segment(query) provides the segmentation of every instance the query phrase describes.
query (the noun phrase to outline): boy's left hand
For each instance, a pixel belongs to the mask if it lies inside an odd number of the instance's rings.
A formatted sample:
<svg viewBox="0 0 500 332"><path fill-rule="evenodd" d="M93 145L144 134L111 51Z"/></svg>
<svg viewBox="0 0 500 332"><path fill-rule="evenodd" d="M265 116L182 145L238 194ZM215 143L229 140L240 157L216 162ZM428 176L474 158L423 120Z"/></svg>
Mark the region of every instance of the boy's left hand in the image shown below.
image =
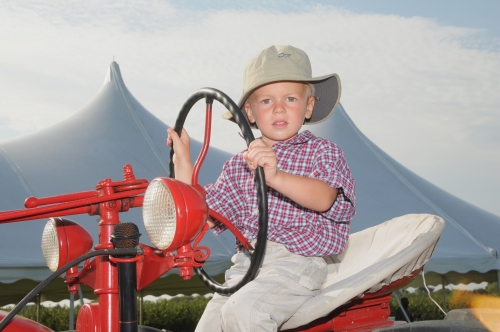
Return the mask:
<svg viewBox="0 0 500 332"><path fill-rule="evenodd" d="M266 181L268 184L277 176L278 172L276 155L274 150L266 145L264 141L260 139L256 139L249 145L248 150L244 152L242 156L251 170L255 170L259 165L263 168Z"/></svg>

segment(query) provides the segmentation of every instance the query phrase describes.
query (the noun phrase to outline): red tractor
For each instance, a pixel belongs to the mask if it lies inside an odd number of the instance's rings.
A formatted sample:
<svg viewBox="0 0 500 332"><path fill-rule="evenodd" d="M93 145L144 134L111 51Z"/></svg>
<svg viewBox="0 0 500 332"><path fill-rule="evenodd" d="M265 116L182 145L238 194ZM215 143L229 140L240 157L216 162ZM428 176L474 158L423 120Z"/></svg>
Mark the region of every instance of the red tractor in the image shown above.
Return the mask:
<svg viewBox="0 0 500 332"><path fill-rule="evenodd" d="M53 274L32 291L9 313L0 311L0 331L51 331L44 326L15 315L51 281L63 274L69 291L75 294L81 284L91 287L98 298L98 302L83 305L76 320L76 332L160 331L155 329L138 325L136 301L138 292L173 268L178 268L180 276L188 280L196 272L206 285L215 292L232 293L254 278L258 272L265 250L267 230L267 201L265 181L262 169L256 171L257 192L259 204L259 231L256 245L253 249L246 239L229 221L206 206L203 189L198 183L198 174L209 147L211 131L212 106L213 100L219 101L232 113L248 145L254 139L251 129L236 104L222 92L208 88L197 91L188 99L181 110L174 129L179 133L192 106L201 99L207 100L205 136L202 148L194 167L192 186L173 179L173 164L171 163L171 178L157 178L148 183L147 179L136 179L131 166L125 164L123 181L106 179L99 182L94 190L42 198L29 197L25 202L26 209L0 213L0 223L9 223L50 217L42 234L42 250L48 266ZM365 331L393 324L387 319L390 314L389 301L391 292L410 282L420 270L422 266L416 266L403 276L366 294L362 292L347 299L343 305L335 307L330 314L319 316L315 321L307 320L288 331ZM210 253L210 248L198 244L208 229L207 216L212 216L226 225L245 248L253 252L252 262L245 277L237 286L226 287L217 283L202 268ZM139 243L139 232L136 225L131 223L120 223L119 213L143 206L143 222L152 246ZM94 246L92 236L76 222L60 217L77 214L99 215L98 231L99 243Z"/></svg>

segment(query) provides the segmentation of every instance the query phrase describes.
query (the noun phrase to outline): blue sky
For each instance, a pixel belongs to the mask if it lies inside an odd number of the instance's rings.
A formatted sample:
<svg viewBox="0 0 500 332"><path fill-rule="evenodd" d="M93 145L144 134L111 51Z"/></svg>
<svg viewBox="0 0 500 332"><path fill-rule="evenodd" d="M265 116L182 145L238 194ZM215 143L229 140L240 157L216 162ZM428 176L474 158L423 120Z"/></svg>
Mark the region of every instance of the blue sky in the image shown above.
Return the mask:
<svg viewBox="0 0 500 332"><path fill-rule="evenodd" d="M469 0L421 0L417 1L385 0L374 1L364 0L346 0L342 1L334 1L334 3L353 12L387 14L399 15L405 17L421 16L435 21L440 24L447 25L462 26L472 28L485 29L487 35L492 36L500 37L500 23L498 19L500 12L500 2L493 0L481 0L477 1Z"/></svg>
<svg viewBox="0 0 500 332"><path fill-rule="evenodd" d="M188 8L210 10L230 9L241 10L247 10L254 6L258 6L281 12L295 12L303 10L312 4L332 5L355 13L393 15L408 17L419 16L434 20L439 24L461 26L472 28L485 29L488 35L500 37L500 2L495 0L420 0L416 1L402 0L334 0L312 1L291 0L287 1L241 1L221 0L217 1L195 0L188 1L176 0L171 3Z"/></svg>
<svg viewBox="0 0 500 332"><path fill-rule="evenodd" d="M0 140L8 140L46 128L69 117L89 102L102 85L108 66L114 58L120 66L126 84L136 98L151 112L168 124L173 124L178 110L188 96L198 88L208 86L219 88L235 99L239 99L242 72L247 62L260 50L272 44L291 44L305 50L311 59L315 76L337 72L342 80L342 104L359 129L382 149L409 169L447 191L479 207L500 215L500 105L500 1L434 1L358 0L304 1L225 1L95 0L83 1L3 0L0 6ZM244 147L239 140L227 140L237 134L233 125L215 121L220 133L211 141L218 147L235 153ZM198 139L202 137L199 121L188 118L191 135Z"/></svg>

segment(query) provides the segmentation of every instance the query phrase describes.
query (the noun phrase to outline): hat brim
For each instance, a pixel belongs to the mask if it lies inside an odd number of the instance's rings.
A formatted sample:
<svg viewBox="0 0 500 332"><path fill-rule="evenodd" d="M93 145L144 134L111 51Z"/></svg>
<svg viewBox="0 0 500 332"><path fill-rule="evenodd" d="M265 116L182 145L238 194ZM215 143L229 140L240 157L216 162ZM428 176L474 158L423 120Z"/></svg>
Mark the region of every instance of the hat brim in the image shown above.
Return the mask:
<svg viewBox="0 0 500 332"><path fill-rule="evenodd" d="M249 90L239 100L238 105L252 128L256 128L255 123L250 123L244 110L244 105L247 99L254 90L263 85L275 82L284 81L294 81L314 84L316 100L311 118L304 123L307 125L315 124L325 120L332 114L340 99L341 93L341 87L340 80L337 74L333 74L305 80L303 79L294 79L289 76L285 78L273 77L261 82L255 82ZM222 118L235 122L232 115L229 111L222 115Z"/></svg>

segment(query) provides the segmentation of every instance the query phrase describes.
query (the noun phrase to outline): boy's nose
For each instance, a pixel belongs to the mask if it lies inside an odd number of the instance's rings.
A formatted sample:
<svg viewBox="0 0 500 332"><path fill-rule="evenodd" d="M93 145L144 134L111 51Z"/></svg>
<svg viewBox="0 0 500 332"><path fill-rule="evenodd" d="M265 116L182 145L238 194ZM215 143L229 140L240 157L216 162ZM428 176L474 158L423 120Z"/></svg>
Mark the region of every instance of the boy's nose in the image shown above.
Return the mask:
<svg viewBox="0 0 500 332"><path fill-rule="evenodd" d="M284 103L280 101L276 101L274 105L273 111L276 113L281 113L285 112L285 108L283 104Z"/></svg>

